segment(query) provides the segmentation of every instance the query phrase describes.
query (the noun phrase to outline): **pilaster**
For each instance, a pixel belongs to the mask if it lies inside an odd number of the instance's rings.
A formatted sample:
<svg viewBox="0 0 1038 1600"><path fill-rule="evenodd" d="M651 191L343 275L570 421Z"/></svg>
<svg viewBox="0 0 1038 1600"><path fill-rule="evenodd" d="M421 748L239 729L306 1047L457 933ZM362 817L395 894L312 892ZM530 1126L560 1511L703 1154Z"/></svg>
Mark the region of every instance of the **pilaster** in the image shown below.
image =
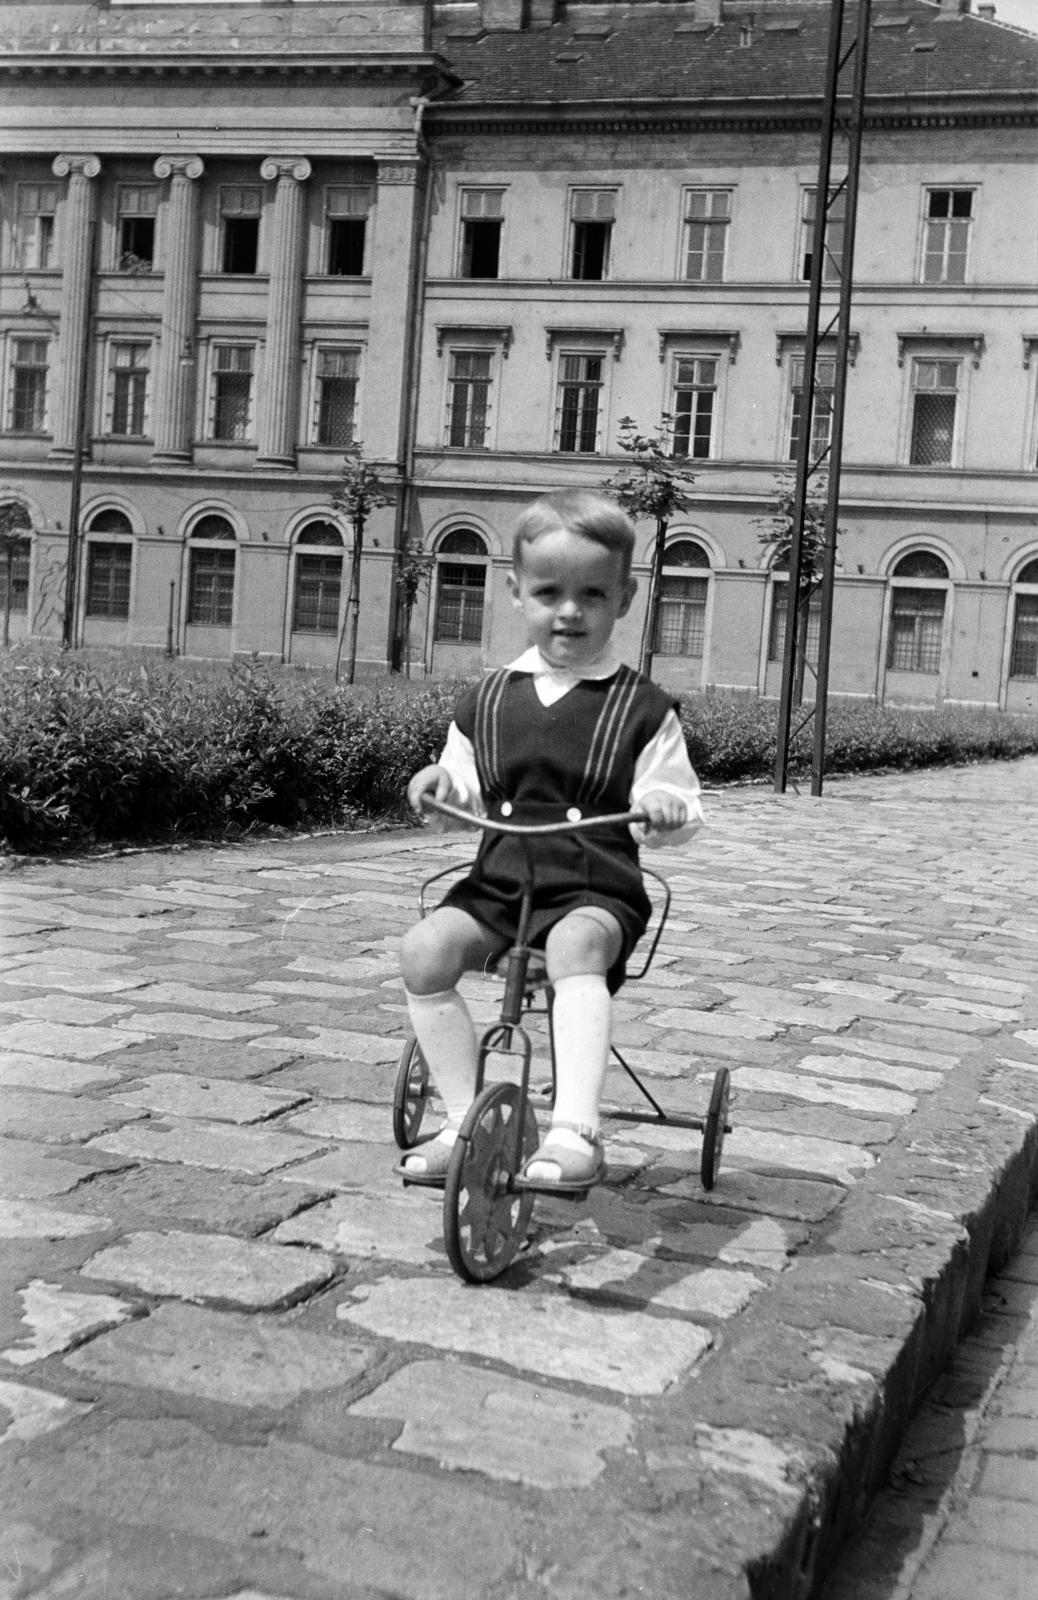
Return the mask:
<svg viewBox="0 0 1038 1600"><path fill-rule="evenodd" d="M93 182L102 169L97 155L59 154L51 164L55 176L68 180L64 212L61 323L60 341L62 356L63 379L57 391L54 412L52 455L66 459L76 458L81 446L80 431L85 422L82 408L86 401L85 387L89 358L90 311L92 292L95 197Z"/></svg>
<svg viewBox="0 0 1038 1600"><path fill-rule="evenodd" d="M195 366L194 326L197 288L197 259L199 196L198 181L205 169L199 156L163 155L154 164L155 176L170 183L165 217L163 326L156 368L155 398L155 449L153 458L157 461L185 461L190 458Z"/></svg>
<svg viewBox="0 0 1038 1600"><path fill-rule="evenodd" d="M411 335L409 317L416 237L416 214L420 161L417 157L377 158L377 195L368 347L365 367L364 446L366 456L384 460L397 461L401 452L402 422L407 404L405 379L408 342Z"/></svg>
<svg viewBox="0 0 1038 1600"><path fill-rule="evenodd" d="M270 467L293 467L296 462L300 336L304 234L304 184L311 175L311 164L304 158L268 158L264 160L259 171L266 182L276 181L273 213L265 360L265 402L261 415L261 428L257 464Z"/></svg>

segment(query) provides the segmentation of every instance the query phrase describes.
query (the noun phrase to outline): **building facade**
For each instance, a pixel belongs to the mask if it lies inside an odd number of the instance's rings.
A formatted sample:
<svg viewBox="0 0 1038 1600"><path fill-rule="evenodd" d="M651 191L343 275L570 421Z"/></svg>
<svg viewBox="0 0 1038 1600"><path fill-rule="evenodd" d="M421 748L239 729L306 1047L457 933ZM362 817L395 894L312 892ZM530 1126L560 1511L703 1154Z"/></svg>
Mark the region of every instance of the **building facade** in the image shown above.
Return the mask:
<svg viewBox="0 0 1038 1600"><path fill-rule="evenodd" d="M18 532L4 615L9 637L56 636L226 659L243 654L319 667L334 662L343 626L352 531L329 505L345 448L357 440L395 491L364 532L360 670L465 673L513 654L521 641L505 582L516 511L546 487L599 486L619 469L622 418L651 433L669 415L673 448L695 474L694 509L669 529L655 674L681 691L777 692L782 657L785 580L769 530L778 491L791 470L803 407L803 350L829 6L820 0L694 0L616 5L490 0L459 4L95 4L0 6L0 69L5 76L0 292L4 409L0 431L0 502ZM830 690L867 699L1038 707L1038 38L947 0L874 0L857 240ZM401 551L410 544L436 557L406 639L395 594ZM812 428L819 453L829 437L835 349L822 347ZM831 205L826 247L839 252L840 200ZM642 526L638 568L644 578L654 529ZM635 606L623 641L634 652L643 620Z"/></svg>

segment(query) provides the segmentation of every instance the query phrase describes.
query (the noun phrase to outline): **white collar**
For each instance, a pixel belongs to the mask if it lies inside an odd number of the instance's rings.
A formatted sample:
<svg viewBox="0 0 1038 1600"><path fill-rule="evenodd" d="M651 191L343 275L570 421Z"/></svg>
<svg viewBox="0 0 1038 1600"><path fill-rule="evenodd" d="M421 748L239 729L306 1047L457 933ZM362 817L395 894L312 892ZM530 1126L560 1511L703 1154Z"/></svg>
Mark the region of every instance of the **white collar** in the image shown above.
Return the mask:
<svg viewBox="0 0 1038 1600"><path fill-rule="evenodd" d="M621 659L614 645L610 641L595 660L587 664L578 674L564 668L559 668L546 661L536 646L531 646L515 660L508 664L508 670L529 673L536 678L544 678L558 684L570 687L583 680L603 680L613 676L622 664Z"/></svg>

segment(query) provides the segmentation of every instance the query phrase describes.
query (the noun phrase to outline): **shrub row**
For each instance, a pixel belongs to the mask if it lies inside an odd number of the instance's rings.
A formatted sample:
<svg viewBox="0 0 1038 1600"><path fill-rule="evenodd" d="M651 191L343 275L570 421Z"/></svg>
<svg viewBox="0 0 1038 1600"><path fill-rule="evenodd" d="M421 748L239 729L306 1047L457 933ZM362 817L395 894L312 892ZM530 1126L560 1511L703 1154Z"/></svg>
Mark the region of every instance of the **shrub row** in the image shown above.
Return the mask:
<svg viewBox="0 0 1038 1600"><path fill-rule="evenodd" d="M48 852L115 843L153 843L184 838L228 839L262 828L351 827L404 820L406 782L416 769L437 757L460 685L415 685L396 680L376 690L339 688L315 676L240 667L193 671L177 665L135 666L120 660L92 667L82 660L13 651L0 666L0 834L8 851ZM828 717L827 772L849 772L1018 756L1038 749L1038 720L960 711L912 712L834 703ZM753 697L694 696L682 704L683 727L693 762L705 784L767 779L773 768L776 731L776 706ZM810 766L809 729L795 743L792 768L801 772Z"/></svg>

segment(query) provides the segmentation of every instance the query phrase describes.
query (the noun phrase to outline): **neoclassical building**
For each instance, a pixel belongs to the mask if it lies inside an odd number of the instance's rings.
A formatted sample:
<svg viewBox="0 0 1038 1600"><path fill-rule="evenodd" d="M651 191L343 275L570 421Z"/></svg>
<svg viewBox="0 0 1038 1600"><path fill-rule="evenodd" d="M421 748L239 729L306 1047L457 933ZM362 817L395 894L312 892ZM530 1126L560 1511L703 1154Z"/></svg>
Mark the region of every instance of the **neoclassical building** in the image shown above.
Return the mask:
<svg viewBox="0 0 1038 1600"><path fill-rule="evenodd" d="M829 9L824 0L464 0L456 5L309 0L258 5L98 0L82 4L1 5L0 503L14 554L0 564L5 638L53 637L227 659L242 655L322 667L336 659L345 613L353 531L330 505L345 448L357 441L394 492L365 528L359 670L465 673L514 653L519 641L505 582L516 510L545 487L600 484L619 469L622 418L651 433L669 415L672 446L695 476L694 508L669 529L656 674L683 691L776 692L782 652L784 573L775 563L769 518L801 428L807 290ZM1002 25L992 7L963 0L873 0L830 686L835 694L927 704L946 700L1025 709L1038 704L1038 36ZM435 557L405 640L397 593L401 551L411 545ZM828 439L835 350L822 348L813 427L819 451ZM835 252L844 219L837 199L826 240ZM654 529L645 525L638 563L644 575ZM625 641L636 650L642 619L635 607Z"/></svg>

